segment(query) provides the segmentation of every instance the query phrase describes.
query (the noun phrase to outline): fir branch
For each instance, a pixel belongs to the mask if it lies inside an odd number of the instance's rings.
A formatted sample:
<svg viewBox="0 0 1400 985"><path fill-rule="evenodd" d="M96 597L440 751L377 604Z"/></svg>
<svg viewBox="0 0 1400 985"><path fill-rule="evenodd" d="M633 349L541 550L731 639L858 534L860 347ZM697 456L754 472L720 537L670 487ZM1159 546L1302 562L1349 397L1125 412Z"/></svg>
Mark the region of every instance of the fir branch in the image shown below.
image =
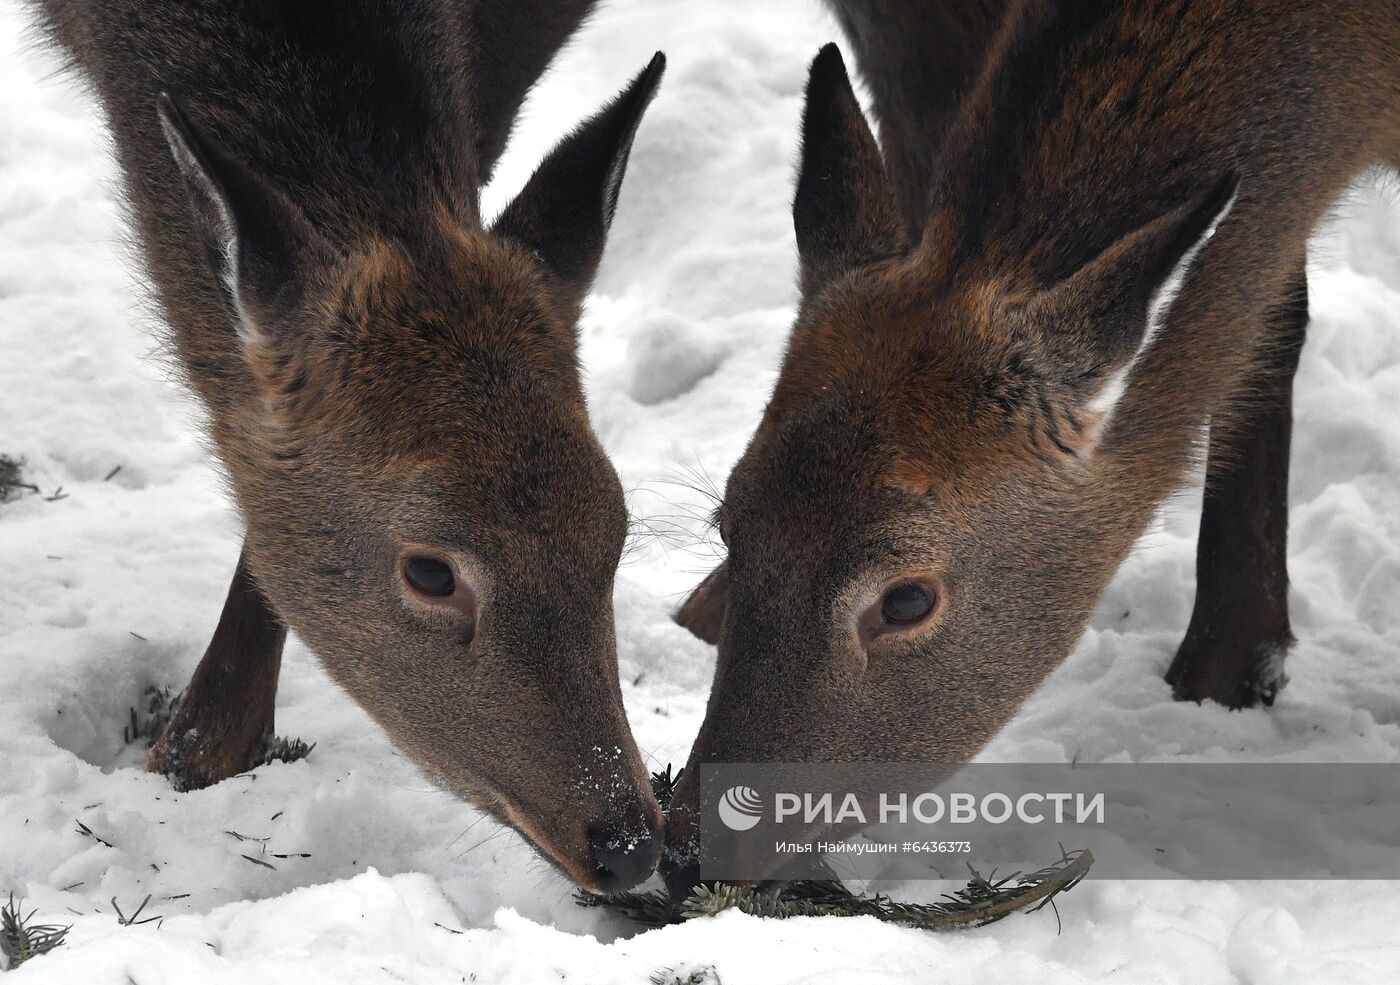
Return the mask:
<svg viewBox="0 0 1400 985"><path fill-rule="evenodd" d="M664 968L652 974L648 979L653 985L722 985L721 980L715 968L711 964L687 971L678 971L671 967Z"/></svg>
<svg viewBox="0 0 1400 985"><path fill-rule="evenodd" d="M800 916L867 917L904 926L935 931L984 926L1020 910L1035 912L1081 882L1094 862L1089 850L1066 852L1062 846L1060 860L1030 874L1015 873L998 879L995 872L986 877L971 869L968 885L931 903L903 903L882 894L856 895L835 879L795 881L770 891L718 883L700 886L676 907L665 891L623 892L599 895L579 891L574 894L577 905L605 908L644 926L654 928L716 914L732 908L751 915L781 919ZM653 773L651 779L658 802L667 811L680 775L667 766L663 772Z"/></svg>
<svg viewBox="0 0 1400 985"><path fill-rule="evenodd" d="M128 744L141 740L149 748L161 735L183 696L183 692L176 693L169 687L148 686L142 694L140 703L144 709L144 718L135 705L129 707L129 720L123 731L123 740Z"/></svg>
<svg viewBox="0 0 1400 985"><path fill-rule="evenodd" d="M673 773L671 764L667 763L664 771L651 773L650 779L654 795L663 813L668 812L676 789L684 772L684 768Z"/></svg>
<svg viewBox="0 0 1400 985"><path fill-rule="evenodd" d="M8 904L0 910L0 952L7 958L9 970L13 970L29 959L48 953L64 943L71 926L36 924L31 922L37 910L33 910L27 916L21 913L19 905L11 892Z"/></svg>
<svg viewBox="0 0 1400 985"><path fill-rule="evenodd" d="M22 468L25 463L23 458L14 458L5 454L0 454L0 503L7 502L26 493L39 493L39 486L23 481Z"/></svg>
<svg viewBox="0 0 1400 985"><path fill-rule="evenodd" d="M994 881L974 871L966 887L929 904L902 903L882 894L868 896L851 893L842 883L831 881L800 881L770 892L721 884L699 887L680 907L682 920L714 915L731 908L759 917L835 916L840 917L869 916L884 922L935 931L988 925L1022 909L1034 912L1052 901L1054 897L1074 887L1083 879L1094 860L1090 851L1063 852L1058 862L1027 875L1016 874Z"/></svg>
<svg viewBox="0 0 1400 985"><path fill-rule="evenodd" d="M653 929L680 922L673 913L670 898L663 890L644 892L618 892L606 894L595 894L579 889L574 895L575 902L580 906L602 908L618 914L638 924Z"/></svg>

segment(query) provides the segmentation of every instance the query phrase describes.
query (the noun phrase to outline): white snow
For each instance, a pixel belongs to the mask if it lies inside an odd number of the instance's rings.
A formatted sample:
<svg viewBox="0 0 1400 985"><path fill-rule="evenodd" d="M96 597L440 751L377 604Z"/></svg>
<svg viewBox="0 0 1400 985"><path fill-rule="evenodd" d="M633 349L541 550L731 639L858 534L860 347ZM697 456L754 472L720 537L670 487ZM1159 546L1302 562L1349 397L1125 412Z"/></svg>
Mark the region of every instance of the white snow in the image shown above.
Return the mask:
<svg viewBox="0 0 1400 985"><path fill-rule="evenodd" d="M571 888L513 834L425 781L295 642L288 649L278 701L279 731L318 742L312 758L178 796L120 741L128 707L148 683L183 686L216 619L239 546L237 524L198 433L196 407L167 379L123 247L112 165L90 100L55 72L54 58L25 46L17 0L0 0L0 451L26 455L34 481L68 496L0 505L0 888L24 895L46 921L73 922L70 943L14 972L14 981L155 985L164 982L644 982L655 971L713 966L726 985L786 982L1369 983L1400 978L1400 886L1388 883L1086 883L1061 901L1062 930L1048 911L977 931L939 936L859 921L763 921L736 914L648 933L571 902ZM534 95L486 207L499 207L551 142L664 48L672 66L637 139L605 265L581 333L594 419L642 518L693 538L694 547L641 539L618 575L617 610L622 683L636 737L652 764L681 763L702 716L714 655L669 622L668 613L713 561L698 518L710 506L687 478L722 480L747 442L773 380L796 295L790 193L804 70L818 46L840 34L813 0L608 0ZM1400 211L1393 194L1361 185L1317 244L1311 273L1314 320L1298 388L1292 527L1293 615L1300 642L1287 664L1291 682L1273 709L1241 713L1174 703L1161 677L1190 616L1197 493L1176 499L1115 581L1079 649L985 755L991 760L1398 760L1400 753ZM148 893L160 923L119 926L110 900L129 914ZM932 894L929 884L893 887L904 898ZM113 847L78 834L79 820Z"/></svg>

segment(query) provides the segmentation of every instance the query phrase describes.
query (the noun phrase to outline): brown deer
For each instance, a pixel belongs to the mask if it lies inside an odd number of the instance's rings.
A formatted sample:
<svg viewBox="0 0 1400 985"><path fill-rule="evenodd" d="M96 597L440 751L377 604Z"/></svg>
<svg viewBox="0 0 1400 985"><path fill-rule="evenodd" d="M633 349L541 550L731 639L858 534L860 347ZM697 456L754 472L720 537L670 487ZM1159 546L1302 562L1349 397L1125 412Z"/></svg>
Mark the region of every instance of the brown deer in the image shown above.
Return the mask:
<svg viewBox="0 0 1400 985"><path fill-rule="evenodd" d="M803 297L777 385L754 438L730 477L716 516L728 558L683 606L678 619L720 644L713 694L672 812L663 867L676 891L693 880L697 765L712 761L965 761L979 752L1072 649L1110 576L1209 440L1195 616L1167 676L1178 697L1242 707L1274 701L1291 635L1287 611L1286 532L1291 385L1308 321L1304 260L1309 234L1351 179L1374 165L1400 163L1400 6L1349 0L1317 5L1286 0L1130 0L1116 4L1020 0L994 33L959 4L833 0L860 53L887 145L883 162L833 45L811 66L794 211ZM926 92L929 77L949 80L948 98ZM979 49L986 59L966 80L958 74ZM951 69L911 69L910 58Z"/></svg>
<svg viewBox="0 0 1400 985"><path fill-rule="evenodd" d="M214 637L149 763L182 788L203 787L250 767L270 733L280 657L288 628L296 630L340 683L429 774L515 827L552 863L590 890L629 886L653 870L660 843L660 816L623 710L615 657L611 586L629 524L622 489L588 422L576 358L575 321L600 257L634 135L665 68L660 54L610 104L562 140L492 225L483 224L478 200L527 91L591 6L591 0L293 0L249 4L235 0L39 0L43 24L95 91L110 124L137 238L181 369L208 412L209 427L247 529L242 554Z"/></svg>

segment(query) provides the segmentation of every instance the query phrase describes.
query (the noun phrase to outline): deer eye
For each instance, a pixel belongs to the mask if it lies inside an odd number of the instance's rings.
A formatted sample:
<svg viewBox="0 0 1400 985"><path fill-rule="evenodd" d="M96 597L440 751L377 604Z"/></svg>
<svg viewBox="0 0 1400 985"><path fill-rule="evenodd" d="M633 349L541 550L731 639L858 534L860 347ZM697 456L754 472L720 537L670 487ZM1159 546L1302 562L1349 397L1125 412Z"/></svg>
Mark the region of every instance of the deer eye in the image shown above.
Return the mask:
<svg viewBox="0 0 1400 985"><path fill-rule="evenodd" d="M925 619L933 611L935 600L934 592L921 583L912 581L898 584L886 592L881 602L881 616L885 623L894 626L903 627L915 624Z"/></svg>
<svg viewBox="0 0 1400 985"><path fill-rule="evenodd" d="M426 556L410 556L403 561L403 578L413 589L426 596L439 598L452 595L456 588L452 569L440 559Z"/></svg>

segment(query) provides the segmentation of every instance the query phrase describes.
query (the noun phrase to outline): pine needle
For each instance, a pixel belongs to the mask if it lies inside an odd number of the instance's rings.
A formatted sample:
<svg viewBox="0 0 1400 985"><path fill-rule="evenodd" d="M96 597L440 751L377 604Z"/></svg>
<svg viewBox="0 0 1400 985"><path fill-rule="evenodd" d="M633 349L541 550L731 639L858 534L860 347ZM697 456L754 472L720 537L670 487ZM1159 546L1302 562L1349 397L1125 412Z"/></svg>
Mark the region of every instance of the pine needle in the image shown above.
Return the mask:
<svg viewBox="0 0 1400 985"><path fill-rule="evenodd" d="M158 739L171 719L184 692L174 693L171 687L148 686L142 694L140 704L145 711L139 714L136 706L129 707L129 720L123 731L123 739L128 745L141 739L148 748Z"/></svg>
<svg viewBox="0 0 1400 985"><path fill-rule="evenodd" d="M315 748L315 743L307 743L299 738L273 737L266 742L262 752L254 766L260 766L275 762L291 763L306 758Z"/></svg>
<svg viewBox="0 0 1400 985"><path fill-rule="evenodd" d="M110 900L110 904L117 915L119 925L126 927L146 924L163 920L163 916L155 915L139 920L141 914L152 899L152 895L148 893L131 915L127 916L120 907L115 896Z"/></svg>
<svg viewBox="0 0 1400 985"><path fill-rule="evenodd" d="M27 916L22 914L12 892L8 904L0 910L0 952L7 958L9 970L13 970L29 959L48 953L64 943L71 926L36 924L31 922L37 910L31 911Z"/></svg>
<svg viewBox="0 0 1400 985"><path fill-rule="evenodd" d="M76 833L93 840L107 848L113 848L114 846L111 842L94 833L92 829L85 824L80 820L75 819L76 829Z"/></svg>

